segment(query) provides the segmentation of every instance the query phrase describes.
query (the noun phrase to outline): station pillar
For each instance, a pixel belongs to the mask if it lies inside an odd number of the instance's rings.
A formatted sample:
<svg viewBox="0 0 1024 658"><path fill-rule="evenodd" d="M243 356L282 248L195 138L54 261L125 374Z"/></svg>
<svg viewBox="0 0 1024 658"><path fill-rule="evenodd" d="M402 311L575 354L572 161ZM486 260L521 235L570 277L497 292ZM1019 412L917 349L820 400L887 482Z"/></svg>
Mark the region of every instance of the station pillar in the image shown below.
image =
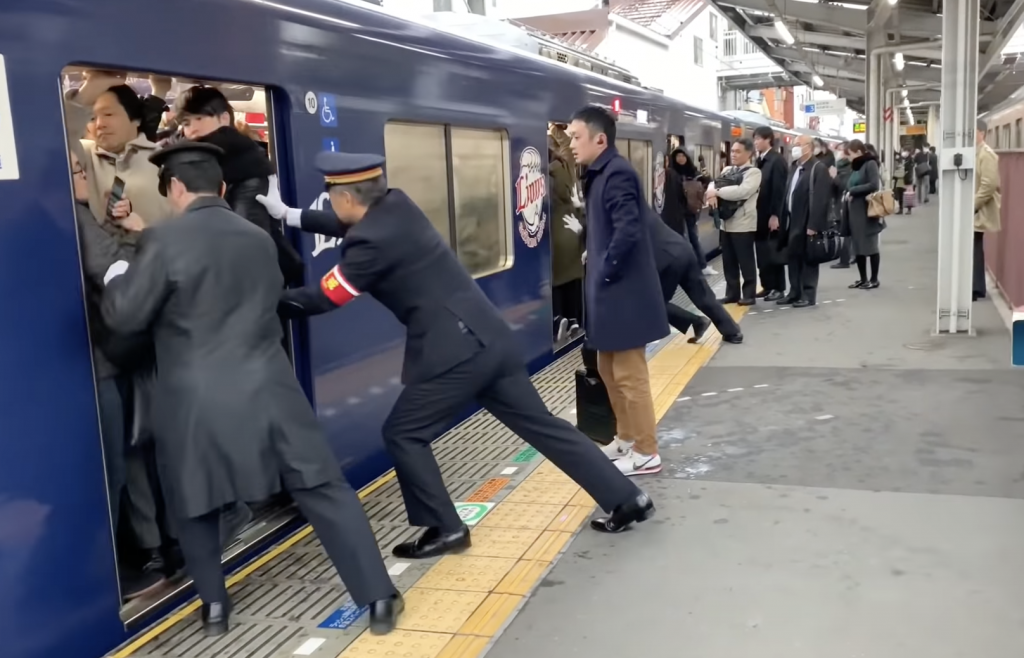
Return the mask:
<svg viewBox="0 0 1024 658"><path fill-rule="evenodd" d="M938 124L941 129L936 139L940 170L937 302L935 316L935 331L940 334L972 333L973 201L975 182L975 169L979 40L979 0L946 0L943 7L943 30L941 92Z"/></svg>
<svg viewBox="0 0 1024 658"><path fill-rule="evenodd" d="M941 128L939 124L939 114L937 105L930 105L928 108L927 123L927 140L929 144L935 147L937 151L940 147L940 143Z"/></svg>

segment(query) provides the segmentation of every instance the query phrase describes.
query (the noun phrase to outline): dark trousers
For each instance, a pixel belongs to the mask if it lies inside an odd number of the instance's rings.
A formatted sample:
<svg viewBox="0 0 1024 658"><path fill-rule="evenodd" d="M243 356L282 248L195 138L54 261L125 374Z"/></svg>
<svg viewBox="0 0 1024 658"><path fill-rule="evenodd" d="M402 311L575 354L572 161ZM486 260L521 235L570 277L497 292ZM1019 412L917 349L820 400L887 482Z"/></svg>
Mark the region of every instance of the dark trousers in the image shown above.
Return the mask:
<svg viewBox="0 0 1024 658"><path fill-rule="evenodd" d="M793 301L803 299L815 303L820 271L820 265L816 264L812 265L807 263L802 254L790 258L789 266L790 290L788 298Z"/></svg>
<svg viewBox="0 0 1024 658"><path fill-rule="evenodd" d="M929 194L936 194L937 192L936 184L938 178L932 177L929 182Z"/></svg>
<svg viewBox="0 0 1024 658"><path fill-rule="evenodd" d="M639 489L618 470L596 445L568 422L552 415L531 382L520 356L509 345L494 344L482 348L475 356L437 377L405 387L385 423L382 431L385 446L393 462L411 525L453 530L463 526L446 488L431 445L474 400L520 437L535 448L591 495L602 508L609 512L639 495Z"/></svg>
<svg viewBox="0 0 1024 658"><path fill-rule="evenodd" d="M755 299L757 284L756 275L755 232L734 232L720 231L723 265L726 284L725 299L733 303L741 299L750 300Z"/></svg>
<svg viewBox="0 0 1024 658"><path fill-rule="evenodd" d="M379 548L359 498L346 481L339 479L311 489L291 489L290 494L312 527L357 606L362 606L394 596L396 590L384 565ZM222 548L220 532L222 510L216 510L200 517L176 520L179 540L188 573L192 577L197 592L204 603L228 603L229 599L221 564Z"/></svg>
<svg viewBox="0 0 1024 658"><path fill-rule="evenodd" d="M119 522L121 496L127 481L126 452L126 440L127 418L124 403L125 386L130 386L130 382L123 381L120 377L113 376L97 379L97 392L101 434L112 525L116 532Z"/></svg>
<svg viewBox="0 0 1024 658"><path fill-rule="evenodd" d="M840 237L839 262L840 265L850 265L851 261L852 241L852 237Z"/></svg>
<svg viewBox="0 0 1024 658"><path fill-rule="evenodd" d="M774 240L768 238L756 239L755 248L759 274L762 289L767 293L773 291L785 292L786 284L786 265L774 263L772 253L775 249Z"/></svg>
<svg viewBox="0 0 1024 658"><path fill-rule="evenodd" d="M560 317L570 320L574 320L582 326L583 320L582 310L583 288L582 279L577 279L552 287L552 298L553 314L556 318Z"/></svg>
<svg viewBox="0 0 1024 658"><path fill-rule="evenodd" d="M704 270L707 266L706 256L700 242L698 226L698 216L694 214L687 214L685 218L686 228L686 236L690 243L695 253L700 270Z"/></svg>
<svg viewBox="0 0 1024 658"><path fill-rule="evenodd" d="M732 336L740 333L739 326L720 302L716 299L713 291L703 275L701 269L695 261L688 259L679 259L659 273L663 296L666 302L669 323L684 335L693 325L701 320L700 316L671 303L677 287L681 287L691 301L714 325L723 336Z"/></svg>
<svg viewBox="0 0 1024 658"><path fill-rule="evenodd" d="M984 298L987 293L985 261L984 244L984 232L974 231L973 258L972 291L973 297Z"/></svg>

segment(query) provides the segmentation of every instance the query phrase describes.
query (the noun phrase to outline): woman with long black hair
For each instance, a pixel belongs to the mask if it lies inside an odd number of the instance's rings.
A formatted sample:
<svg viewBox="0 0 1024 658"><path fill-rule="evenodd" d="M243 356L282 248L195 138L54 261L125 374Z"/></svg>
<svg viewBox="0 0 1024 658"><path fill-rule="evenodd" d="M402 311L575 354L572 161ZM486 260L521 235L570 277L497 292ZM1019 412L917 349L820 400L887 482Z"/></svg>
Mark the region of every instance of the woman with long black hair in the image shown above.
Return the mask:
<svg viewBox="0 0 1024 658"><path fill-rule="evenodd" d="M879 234L884 227L882 219L870 217L868 213L869 201L867 196L882 189L878 158L867 145L856 139L848 143L847 149L852 165L852 172L848 180L845 198L848 221L844 231L852 242L852 252L855 257L859 273L859 279L848 287L852 289L873 289L879 287L878 274L880 263ZM867 265L869 261L872 268L868 279Z"/></svg>
<svg viewBox="0 0 1024 658"><path fill-rule="evenodd" d="M697 225L703 203L703 196L706 185L697 167L684 149L676 148L671 152L666 170L665 191L665 201L661 216L664 222L680 235L687 238L697 256L699 266L705 274L710 274L704 251L701 247Z"/></svg>

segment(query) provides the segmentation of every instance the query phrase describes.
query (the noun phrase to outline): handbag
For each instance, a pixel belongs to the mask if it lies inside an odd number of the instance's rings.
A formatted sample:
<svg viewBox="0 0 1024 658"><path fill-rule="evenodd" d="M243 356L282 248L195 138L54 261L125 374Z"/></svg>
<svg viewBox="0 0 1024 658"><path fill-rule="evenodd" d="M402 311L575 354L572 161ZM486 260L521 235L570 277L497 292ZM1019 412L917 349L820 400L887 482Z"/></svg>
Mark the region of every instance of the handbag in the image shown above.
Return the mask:
<svg viewBox="0 0 1024 658"><path fill-rule="evenodd" d="M909 188L904 191L902 207L906 209L917 207L917 203L916 192L911 188Z"/></svg>
<svg viewBox="0 0 1024 658"><path fill-rule="evenodd" d="M805 261L811 265L821 265L838 259L840 248L840 237L838 233L834 228L828 229L830 230L807 237L805 256Z"/></svg>
<svg viewBox="0 0 1024 658"><path fill-rule="evenodd" d="M870 218L882 218L891 215L895 212L895 199L891 189L882 189L867 196L868 206L866 215Z"/></svg>

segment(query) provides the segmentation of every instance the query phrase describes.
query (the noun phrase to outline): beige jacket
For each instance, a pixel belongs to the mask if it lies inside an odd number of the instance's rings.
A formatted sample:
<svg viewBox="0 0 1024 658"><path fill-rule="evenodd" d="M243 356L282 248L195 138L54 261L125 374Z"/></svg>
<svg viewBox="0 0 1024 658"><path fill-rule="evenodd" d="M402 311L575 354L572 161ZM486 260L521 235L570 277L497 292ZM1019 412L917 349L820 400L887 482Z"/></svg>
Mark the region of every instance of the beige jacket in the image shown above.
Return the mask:
<svg viewBox="0 0 1024 658"><path fill-rule="evenodd" d="M110 154L97 146L94 141L82 139L81 143L87 157L83 165L86 170L90 188L89 207L95 217L102 223L106 216L106 193L111 190L115 176L125 180L125 196L132 202L132 211L143 219L147 226L153 226L167 219L172 214L167 201L158 191L158 168L147 160L157 147L140 133L136 139L128 143L123 153L119 155Z"/></svg>
<svg viewBox="0 0 1024 658"><path fill-rule="evenodd" d="M999 160L998 156L987 143L983 143L978 146L976 154L976 188L974 200L974 230L981 232L999 232L1001 225L1000 213L1001 209L1001 189L1000 185Z"/></svg>
<svg viewBox="0 0 1024 658"><path fill-rule="evenodd" d="M743 201L742 205L730 219L724 221L722 229L727 232L755 232L757 228L757 201L761 183L761 170L751 164L743 175L742 183L717 190L717 194L720 199L732 201ZM732 166L723 169L723 176L736 168ZM714 188L714 182L710 187Z"/></svg>

